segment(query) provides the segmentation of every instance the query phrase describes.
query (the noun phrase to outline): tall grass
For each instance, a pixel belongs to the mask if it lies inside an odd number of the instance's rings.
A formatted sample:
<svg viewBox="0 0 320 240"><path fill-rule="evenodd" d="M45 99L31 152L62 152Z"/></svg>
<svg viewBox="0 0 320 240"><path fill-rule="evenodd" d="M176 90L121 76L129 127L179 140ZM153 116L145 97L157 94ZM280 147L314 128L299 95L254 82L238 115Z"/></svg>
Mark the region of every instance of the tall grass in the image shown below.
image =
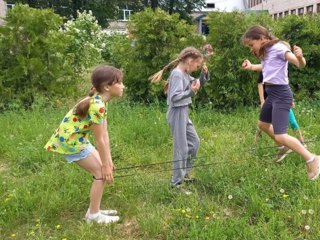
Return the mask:
<svg viewBox="0 0 320 240"><path fill-rule="evenodd" d="M281 240L304 239L319 239L320 231L318 224L320 220L319 180L315 182L307 181L304 162L297 154L290 154L281 165L273 162L275 148L267 148L273 144L264 134L259 146L254 146L253 142L258 113L258 109L248 109L236 110L231 113L223 113L208 109L191 110L191 117L201 139L201 146L193 173L199 181L182 187L191 191L192 195L186 195L183 191L170 188L172 141L165 117L166 108L162 106L149 106L133 105L126 102L112 102L109 107L108 120L113 159L118 169L115 175L115 182L106 188L102 206L119 210L121 222L110 226L88 225L83 219L89 202L89 189L93 178L73 164L67 164L61 156L47 152L42 148L61 120L68 109L41 108L31 111L8 112L0 115L0 183L0 239L176 239L277 239ZM295 112L311 151L320 153L319 142L319 105L304 104L296 106ZM169 163L147 166L144 165L168 162ZM134 168L135 164L145 166L140 168Z"/></svg>

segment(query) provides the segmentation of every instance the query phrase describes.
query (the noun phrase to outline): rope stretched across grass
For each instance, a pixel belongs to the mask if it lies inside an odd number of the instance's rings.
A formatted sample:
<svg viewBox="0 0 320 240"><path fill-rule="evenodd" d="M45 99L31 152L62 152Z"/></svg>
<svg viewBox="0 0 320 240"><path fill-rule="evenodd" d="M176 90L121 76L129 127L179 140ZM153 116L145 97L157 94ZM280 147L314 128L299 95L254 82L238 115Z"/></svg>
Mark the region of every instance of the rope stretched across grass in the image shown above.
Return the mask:
<svg viewBox="0 0 320 240"><path fill-rule="evenodd" d="M151 166L170 164L174 162L186 161L183 158L182 160L168 161L159 162L146 164L136 165L120 168L116 170L116 172L133 169L138 169L147 168ZM225 161L217 161L209 163L199 164L192 166L192 168L206 167L207 166L223 164L229 163L235 161L227 161L223 160ZM276 146L265 146L267 147L257 148L259 147L251 148L244 151L252 154L255 150L272 149L274 149L278 147ZM165 172L174 170L185 169L185 167L181 168L167 169L154 170L150 172L152 173ZM192 161L204 159L209 159L211 160L216 158L217 157L212 157L208 158L207 156L201 156L203 157L199 157L192 159ZM136 176L136 172L132 174L120 175L114 177L117 178L122 178L127 177ZM309 143L316 142L320 140L320 138L316 138L316 139L308 141L304 143ZM278 154L269 154L264 156L266 158L273 157L277 155Z"/></svg>

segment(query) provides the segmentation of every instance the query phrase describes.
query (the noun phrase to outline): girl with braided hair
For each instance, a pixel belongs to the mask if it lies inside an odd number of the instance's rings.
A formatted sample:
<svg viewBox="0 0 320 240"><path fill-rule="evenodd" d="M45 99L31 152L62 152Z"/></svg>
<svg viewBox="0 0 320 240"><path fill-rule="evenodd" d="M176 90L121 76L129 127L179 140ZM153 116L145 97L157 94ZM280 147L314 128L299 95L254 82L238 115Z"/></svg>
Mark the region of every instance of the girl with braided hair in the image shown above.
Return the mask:
<svg viewBox="0 0 320 240"><path fill-rule="evenodd" d="M90 202L88 210L85 216L87 223L94 222L105 224L119 221L116 210L100 210L101 201L105 185L113 181L113 175L114 167L110 150L109 138L107 128L107 107L108 101L115 97L119 97L123 95L124 86L122 81L123 75L121 71L114 67L106 65L100 65L93 72L91 78L92 87L88 96L84 98L73 107L66 115L59 126L49 140L45 146L48 151L52 151L63 155L68 163L75 163L85 170L93 175L93 181L90 193ZM93 134L97 149L93 147L89 140L89 134Z"/></svg>
<svg viewBox="0 0 320 240"><path fill-rule="evenodd" d="M192 168L192 164L191 160L196 157L200 142L200 140L194 127L189 117L189 106L192 102L191 98L208 79L208 70L206 66L203 67L202 72L198 80L189 75L199 69L198 68L203 65L204 58L200 51L193 47L187 47L181 51L177 58L168 64L161 70L149 78L153 82L157 82L161 81L164 70L171 68L173 68L165 87L167 95L167 103L168 107L167 114L167 120L169 124L173 138L173 162L172 166L173 170L173 174L171 183L173 187L179 187L183 181L191 180L189 174Z"/></svg>

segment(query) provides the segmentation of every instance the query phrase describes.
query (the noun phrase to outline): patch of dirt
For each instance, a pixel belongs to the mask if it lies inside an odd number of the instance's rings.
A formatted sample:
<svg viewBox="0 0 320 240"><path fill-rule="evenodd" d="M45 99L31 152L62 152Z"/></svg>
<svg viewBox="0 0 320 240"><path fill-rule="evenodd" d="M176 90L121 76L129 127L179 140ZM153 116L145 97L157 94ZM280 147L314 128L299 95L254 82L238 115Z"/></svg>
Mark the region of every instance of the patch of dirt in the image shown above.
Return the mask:
<svg viewBox="0 0 320 240"><path fill-rule="evenodd" d="M124 239L139 239L140 232L139 231L139 226L137 221L135 218L131 218L122 223L122 224L117 226L119 234L121 231L121 237L124 237Z"/></svg>

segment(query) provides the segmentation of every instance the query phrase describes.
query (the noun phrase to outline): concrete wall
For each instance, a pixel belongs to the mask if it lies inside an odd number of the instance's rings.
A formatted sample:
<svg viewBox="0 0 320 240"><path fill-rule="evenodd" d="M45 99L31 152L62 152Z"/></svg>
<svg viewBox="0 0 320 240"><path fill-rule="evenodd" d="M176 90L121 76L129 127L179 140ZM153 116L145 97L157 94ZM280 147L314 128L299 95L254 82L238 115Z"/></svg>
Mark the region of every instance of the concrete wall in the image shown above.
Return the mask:
<svg viewBox="0 0 320 240"><path fill-rule="evenodd" d="M4 23L3 19L6 15L6 2L2 0L0 0L0 24L3 24Z"/></svg>

